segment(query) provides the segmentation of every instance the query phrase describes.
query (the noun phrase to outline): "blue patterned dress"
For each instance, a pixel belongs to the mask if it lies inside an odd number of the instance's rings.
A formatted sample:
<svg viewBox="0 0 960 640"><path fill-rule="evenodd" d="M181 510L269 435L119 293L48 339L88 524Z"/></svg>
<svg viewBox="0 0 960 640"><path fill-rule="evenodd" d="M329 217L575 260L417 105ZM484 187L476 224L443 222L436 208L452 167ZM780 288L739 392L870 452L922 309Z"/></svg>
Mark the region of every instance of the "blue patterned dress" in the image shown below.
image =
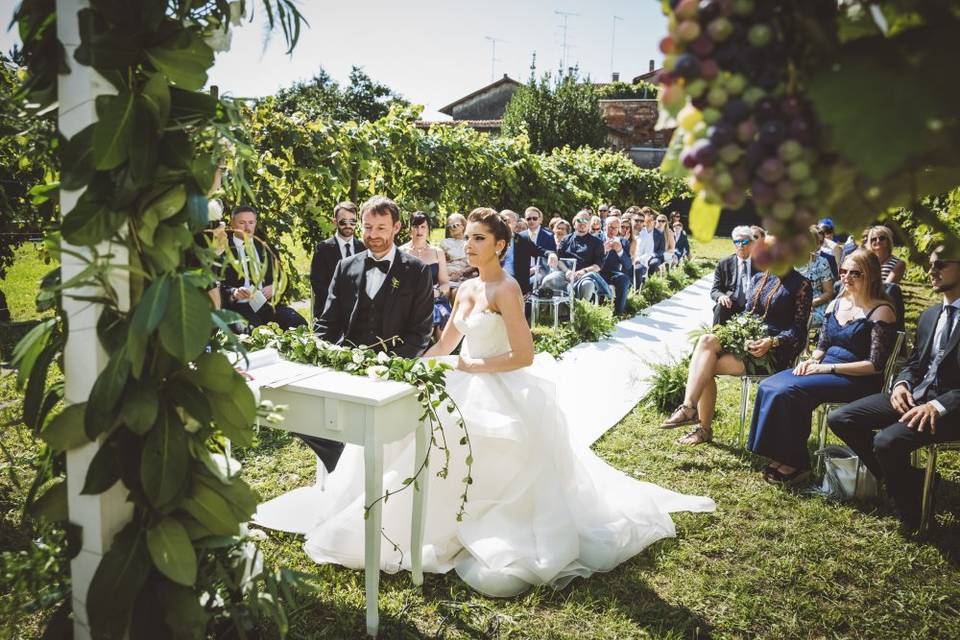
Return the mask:
<svg viewBox="0 0 960 640"><path fill-rule="evenodd" d="M811 282L812 290L812 297L815 299L823 295L823 281L828 280L832 281L833 279L829 263L824 257L818 254L815 258L810 260L807 264L802 267L798 268L798 272L805 277ZM811 321L810 323L812 327L819 327L823 325L825 310L829 302L826 302L811 309Z"/></svg>
<svg viewBox="0 0 960 640"><path fill-rule="evenodd" d="M807 325L811 307L812 295L810 282L795 270L791 270L781 278L769 273L761 272L753 275L747 297L746 311L762 318L767 326L769 336L778 338L780 342L779 346L771 351L776 370L781 370L791 366L793 360L805 347L807 340Z"/></svg>
<svg viewBox="0 0 960 640"><path fill-rule="evenodd" d="M440 329L444 328L450 316L452 310L449 301L444 295L434 298L433 321L433 325ZM439 263L433 263L429 265L434 283L438 283L439 271Z"/></svg>
<svg viewBox="0 0 960 640"><path fill-rule="evenodd" d="M831 402L846 403L878 392L882 383L881 374L858 376L826 373L796 376L791 368L763 380L758 388L747 446L748 450L778 462L800 469L811 468L806 444L810 434L813 411L822 403ZM864 317L851 320L841 326L832 310L826 314L823 331L817 348L825 353L823 364L838 364L870 360L878 372L882 370L891 351L896 333L895 324L870 319L874 312L885 304L881 304Z"/></svg>

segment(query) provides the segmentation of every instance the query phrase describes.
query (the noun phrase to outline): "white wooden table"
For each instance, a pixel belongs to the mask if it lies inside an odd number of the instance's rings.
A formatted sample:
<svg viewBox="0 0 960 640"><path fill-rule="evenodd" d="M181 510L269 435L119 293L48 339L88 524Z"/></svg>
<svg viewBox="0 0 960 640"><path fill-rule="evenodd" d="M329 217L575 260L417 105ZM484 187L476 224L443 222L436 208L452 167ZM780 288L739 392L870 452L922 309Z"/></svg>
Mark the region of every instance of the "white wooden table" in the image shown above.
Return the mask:
<svg viewBox="0 0 960 640"><path fill-rule="evenodd" d="M248 384L259 389L261 399L288 406L279 428L294 432L362 446L364 451L365 505L375 504L365 522L365 572L367 633L376 637L379 622L378 601L380 561L383 482L383 446L416 432L414 472L425 458L430 444L429 425L419 420L422 409L416 397L416 388L404 383L368 378L311 366L279 361L265 350L251 355L249 374L254 378ZM411 490L415 491L412 510L411 549L412 578L415 585L423 584L422 552L429 469L425 468Z"/></svg>

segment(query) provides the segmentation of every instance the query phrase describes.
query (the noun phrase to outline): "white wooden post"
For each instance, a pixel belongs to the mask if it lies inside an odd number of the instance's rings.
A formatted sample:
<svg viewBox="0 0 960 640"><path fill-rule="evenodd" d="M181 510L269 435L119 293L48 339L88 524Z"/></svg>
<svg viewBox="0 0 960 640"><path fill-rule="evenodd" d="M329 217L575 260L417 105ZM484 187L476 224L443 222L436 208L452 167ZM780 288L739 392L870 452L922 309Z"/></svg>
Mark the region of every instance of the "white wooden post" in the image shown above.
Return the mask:
<svg viewBox="0 0 960 640"><path fill-rule="evenodd" d="M82 527L82 549L71 565L74 623L74 637L79 640L91 638L86 612L86 596L91 579L103 555L109 547L114 536L132 516L132 506L125 501L126 492L119 482L106 492L96 496L81 496L80 492L90 462L100 446L98 442L67 452L67 482L70 521ZM105 94L115 94L116 90L94 70L75 61L74 53L80 42L77 12L89 4L84 0L56 0L58 37L65 49L69 73L58 76L59 130L69 138L96 120L95 96ZM65 398L67 405L86 401L98 374L107 363L107 355L98 342L96 325L100 312L100 306L63 297L63 306L69 328L64 355ZM79 258L63 254L61 264L62 280L67 281L85 266ZM115 272L113 284L121 298L121 305L129 309L129 284L125 270ZM64 214L73 209L82 191L61 190L61 209ZM109 246L118 264L127 262L126 246ZM65 247L89 256L89 251L63 243Z"/></svg>

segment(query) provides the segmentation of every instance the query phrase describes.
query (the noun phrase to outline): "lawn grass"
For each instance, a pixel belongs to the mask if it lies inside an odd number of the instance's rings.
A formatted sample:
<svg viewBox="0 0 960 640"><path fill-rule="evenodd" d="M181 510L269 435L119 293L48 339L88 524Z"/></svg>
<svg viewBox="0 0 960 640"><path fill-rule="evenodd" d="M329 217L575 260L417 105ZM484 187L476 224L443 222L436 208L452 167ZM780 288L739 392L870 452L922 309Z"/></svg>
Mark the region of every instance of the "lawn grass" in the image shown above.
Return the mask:
<svg viewBox="0 0 960 640"><path fill-rule="evenodd" d="M35 301L41 279L57 265L47 261L45 252L41 243L25 243L16 250L16 257L14 263L6 270L6 277L0 280L0 289L5 293L10 310L12 322L34 320L41 315L36 311Z"/></svg>
<svg viewBox="0 0 960 640"><path fill-rule="evenodd" d="M819 497L782 491L763 483L758 472L763 462L731 446L736 434L739 388L734 380L721 378L716 444L686 449L672 444L678 433L655 429L663 417L644 402L595 444L596 453L629 475L680 491L714 497L719 509L713 514L676 514L677 537L657 543L610 573L575 581L561 592L541 587L513 599L491 599L471 591L454 575L427 575L423 589L413 587L408 573L381 577L381 638L892 638L960 638L960 456L944 455L939 466L945 480L938 498L939 528L931 541L923 544L902 539L889 504L878 501L837 505ZM37 445L24 430L6 425L0 433L0 443L11 457L0 456L0 637L38 638L48 611L29 609L36 597L51 592L68 567L34 541L44 533L20 517ZM270 562L312 574L316 591L301 591L289 608L291 638L358 638L364 635L363 572L330 565L316 565L304 554L300 536L269 531L262 547ZM284 432L262 430L256 446L238 451L246 478L265 500L313 481L316 460L306 447ZM8 425L18 419L21 397L9 372L0 375L0 424ZM17 264L17 296L32 303L35 286L47 267L34 260L33 268ZM729 239L694 245L694 255L717 258L730 253ZM928 301L910 300L914 313ZM909 287L907 292L926 293L922 287Z"/></svg>

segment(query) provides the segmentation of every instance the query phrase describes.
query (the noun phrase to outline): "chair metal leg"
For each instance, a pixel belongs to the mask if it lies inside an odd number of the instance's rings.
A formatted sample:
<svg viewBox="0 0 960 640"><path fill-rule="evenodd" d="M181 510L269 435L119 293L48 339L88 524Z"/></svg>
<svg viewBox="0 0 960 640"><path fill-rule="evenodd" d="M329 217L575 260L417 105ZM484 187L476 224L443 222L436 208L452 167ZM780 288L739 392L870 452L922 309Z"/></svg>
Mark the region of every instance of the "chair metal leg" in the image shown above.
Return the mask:
<svg viewBox="0 0 960 640"><path fill-rule="evenodd" d="M746 419L751 382L750 377L741 377L741 396L740 417L738 437L736 443L738 448L745 445L744 438Z"/></svg>
<svg viewBox="0 0 960 640"><path fill-rule="evenodd" d="M933 492L933 483L935 475L938 451L936 446L929 446L927 449L927 461L923 487L920 532L924 533L930 528L930 522L934 515L932 512Z"/></svg>
<svg viewBox="0 0 960 640"><path fill-rule="evenodd" d="M818 451L823 450L825 446L827 425L826 418L826 411L824 405L818 406L819 417L818 425L819 441ZM817 459L815 463L815 470L818 475L822 473L823 469L823 454L817 456Z"/></svg>

